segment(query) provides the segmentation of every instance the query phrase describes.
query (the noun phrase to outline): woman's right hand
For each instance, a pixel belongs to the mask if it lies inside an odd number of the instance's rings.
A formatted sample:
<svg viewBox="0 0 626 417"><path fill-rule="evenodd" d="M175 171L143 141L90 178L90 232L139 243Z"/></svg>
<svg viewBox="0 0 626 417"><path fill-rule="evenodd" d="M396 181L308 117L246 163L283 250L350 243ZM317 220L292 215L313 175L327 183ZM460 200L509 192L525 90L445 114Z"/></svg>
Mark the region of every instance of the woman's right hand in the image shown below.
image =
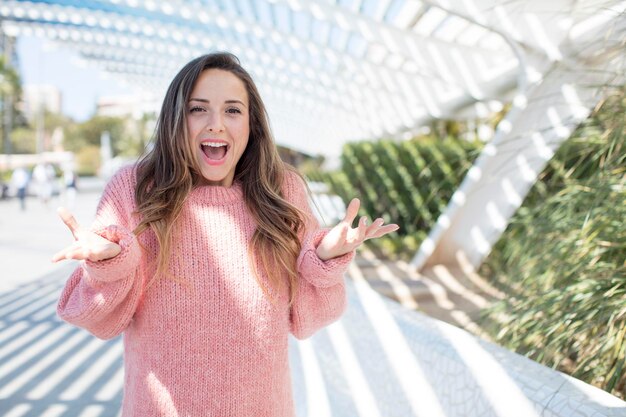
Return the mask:
<svg viewBox="0 0 626 417"><path fill-rule="evenodd" d="M91 231L80 226L79 225L72 214L62 206L57 211L62 220L69 228L75 240L72 245L56 253L52 258L53 263L61 260L68 259L98 261L109 259L115 257L121 252L121 248L118 244L114 243Z"/></svg>

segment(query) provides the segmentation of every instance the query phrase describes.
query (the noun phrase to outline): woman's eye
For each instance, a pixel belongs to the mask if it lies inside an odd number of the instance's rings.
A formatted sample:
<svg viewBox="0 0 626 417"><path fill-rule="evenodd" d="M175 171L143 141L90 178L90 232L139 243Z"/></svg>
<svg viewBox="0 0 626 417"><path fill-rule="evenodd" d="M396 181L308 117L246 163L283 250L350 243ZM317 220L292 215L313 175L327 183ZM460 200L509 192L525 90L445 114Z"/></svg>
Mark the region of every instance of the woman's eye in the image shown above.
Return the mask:
<svg viewBox="0 0 626 417"><path fill-rule="evenodd" d="M204 111L205 110L201 107L195 106L191 108L190 108L189 112L192 113L200 111Z"/></svg>
<svg viewBox="0 0 626 417"><path fill-rule="evenodd" d="M229 108L228 110L227 108L227 113L233 114L242 113L240 112L242 111L237 108Z"/></svg>

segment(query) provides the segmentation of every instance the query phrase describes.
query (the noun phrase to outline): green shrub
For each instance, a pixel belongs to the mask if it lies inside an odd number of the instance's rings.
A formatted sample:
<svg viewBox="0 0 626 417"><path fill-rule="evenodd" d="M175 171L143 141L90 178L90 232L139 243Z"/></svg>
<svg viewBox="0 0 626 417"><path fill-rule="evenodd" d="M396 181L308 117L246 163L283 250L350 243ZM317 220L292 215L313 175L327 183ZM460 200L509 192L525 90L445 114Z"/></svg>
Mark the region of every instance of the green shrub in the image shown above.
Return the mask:
<svg viewBox="0 0 626 417"><path fill-rule="evenodd" d="M80 176L92 176L97 175L101 163L100 150L100 146L91 145L87 145L82 147L76 154L77 174Z"/></svg>
<svg viewBox="0 0 626 417"><path fill-rule="evenodd" d="M623 224L626 217L626 162L625 123L626 97L623 90L609 98L562 146L545 169L479 272L508 293L510 297L485 312L485 322L500 322L489 331L497 341L507 347L547 365L561 370L623 398L626 396L624 364L626 352L626 231Z"/></svg>
<svg viewBox="0 0 626 417"><path fill-rule="evenodd" d="M334 172L322 172L309 166L304 173L310 180L325 182L334 194L339 195L346 204L355 196L361 200L360 215L367 215L371 221L380 216L388 223L398 223L401 229L394 233L365 243L382 257L394 257L407 260L413 256L445 207L478 153L482 145L449 138L442 140L430 136L402 142L383 140L375 142L368 141L348 143L344 146L341 158L342 168Z"/></svg>

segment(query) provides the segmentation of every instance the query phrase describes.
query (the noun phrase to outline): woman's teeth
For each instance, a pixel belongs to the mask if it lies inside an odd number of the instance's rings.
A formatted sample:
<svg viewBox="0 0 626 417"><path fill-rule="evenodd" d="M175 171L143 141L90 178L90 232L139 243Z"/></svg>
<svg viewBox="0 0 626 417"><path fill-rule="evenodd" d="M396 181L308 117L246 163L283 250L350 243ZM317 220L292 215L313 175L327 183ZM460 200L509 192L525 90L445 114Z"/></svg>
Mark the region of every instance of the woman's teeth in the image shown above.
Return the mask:
<svg viewBox="0 0 626 417"><path fill-rule="evenodd" d="M200 144L205 155L210 159L217 160L222 159L225 155L227 151L227 144L223 143L204 142Z"/></svg>

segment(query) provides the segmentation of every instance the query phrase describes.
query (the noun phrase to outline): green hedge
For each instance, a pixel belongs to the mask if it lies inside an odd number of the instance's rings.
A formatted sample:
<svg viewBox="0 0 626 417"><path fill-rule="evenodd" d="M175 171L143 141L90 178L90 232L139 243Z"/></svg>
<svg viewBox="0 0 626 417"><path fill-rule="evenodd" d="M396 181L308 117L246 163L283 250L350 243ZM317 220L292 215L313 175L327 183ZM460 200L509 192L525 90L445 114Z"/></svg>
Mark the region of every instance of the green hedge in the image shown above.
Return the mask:
<svg viewBox="0 0 626 417"><path fill-rule="evenodd" d="M309 168L304 173L310 180L328 183L333 193L341 197L346 204L355 196L361 200L361 215L366 215L371 220L382 216L386 223L397 223L400 227L399 231L383 238L367 241L368 246L383 256L390 256L408 259L413 256L445 207L479 152L481 143L463 141L452 138L440 139L432 137L422 137L400 142L390 140L355 142L344 145L341 158L341 169L334 172L323 172Z"/></svg>
<svg viewBox="0 0 626 417"><path fill-rule="evenodd" d="M510 295L507 299L485 312L485 323L497 323L488 327L492 336L503 345L547 365L561 370L623 398L626 396L624 363L626 354L626 233L626 155L625 132L626 96L623 90L609 98L562 146L545 169L479 272Z"/></svg>

